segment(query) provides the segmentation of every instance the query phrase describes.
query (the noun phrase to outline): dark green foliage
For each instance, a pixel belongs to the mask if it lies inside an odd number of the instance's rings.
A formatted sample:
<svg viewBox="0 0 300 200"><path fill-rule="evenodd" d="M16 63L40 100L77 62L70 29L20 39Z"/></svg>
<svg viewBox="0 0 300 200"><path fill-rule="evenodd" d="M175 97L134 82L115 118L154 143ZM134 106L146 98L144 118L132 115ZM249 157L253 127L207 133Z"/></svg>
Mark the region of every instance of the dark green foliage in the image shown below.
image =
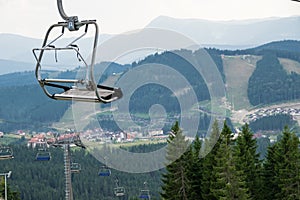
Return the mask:
<svg viewBox="0 0 300 200"><path fill-rule="evenodd" d="M267 154L268 147L270 146L270 139L266 137L262 137L260 138L259 138L255 141L257 141L257 151L260 156L260 160L266 159L265 158Z"/></svg>
<svg viewBox="0 0 300 200"><path fill-rule="evenodd" d="M278 114L276 115L263 117L255 121L250 123L249 126L253 131L268 130L283 130L283 128L287 125L290 127L292 127L297 123L290 115L286 114Z"/></svg>
<svg viewBox="0 0 300 200"><path fill-rule="evenodd" d="M224 126L221 133L220 138L220 146L218 151L215 156L216 156L216 162L213 168L213 173L216 179L211 188L210 189L213 195L217 199L250 199L248 194L248 190L245 177L243 170L237 168L235 164L237 158L235 158L232 152L232 147L233 143L232 138L232 133L228 126L224 122Z"/></svg>
<svg viewBox="0 0 300 200"><path fill-rule="evenodd" d="M276 55L271 53L266 53L261 60L257 61L257 66L249 79L248 88L248 97L251 104L254 105L266 104L288 100L292 100L300 98L300 75L294 73L290 75L288 75L281 65Z"/></svg>
<svg viewBox="0 0 300 200"><path fill-rule="evenodd" d="M11 189L20 193L21 199L25 200L40 199L64 199L64 191L65 187L64 182L63 150L58 148L50 148L52 159L48 162L39 162L34 160L37 152L24 146L13 146L15 159L10 160L0 161L0 168L3 172L11 170L12 172L12 177L8 179L8 183ZM97 200L101 199L106 200L115 199L113 191L115 187L115 177L118 177L120 181L120 185L126 188L127 198L137 198L144 182L147 181L151 196L151 199L159 199L160 186L161 184L160 178L161 171L157 171L143 174L131 174L124 172L117 171L112 169L112 175L109 177L102 177L98 176L98 170L103 164L98 161L94 157L83 150L77 149L72 149L72 160L81 164L82 169L80 173L72 175L72 182L74 199L79 200ZM133 148L138 152L147 151L148 145Z"/></svg>
<svg viewBox="0 0 300 200"><path fill-rule="evenodd" d="M173 115L180 114L180 105L177 98L173 95L173 92L169 89L160 85L156 84L147 84L142 86L138 89L132 94L129 106L129 111L132 113L148 113L148 112L152 105L157 104L162 105L166 111L168 113ZM151 98L149 98L150 93L151 94Z"/></svg>
<svg viewBox="0 0 300 200"><path fill-rule="evenodd" d="M186 50L182 50L178 51L170 52L165 52L161 54L157 54L149 56L135 65L134 68L142 65L151 64L158 64L162 65L167 66L179 72L182 76L186 78L189 83L192 87L197 97L198 101L206 100L210 99L210 98L207 86L204 81L203 77L201 75L197 70L191 61L193 62L197 62L197 59L201 59L201 57L197 57L197 51L193 53L192 51ZM156 99L156 95L162 95L160 94L155 94L150 89L149 94L154 95L152 98ZM166 77L170 80L175 80L179 77L173 77L169 76L171 77ZM156 73L159 75L159 72Z"/></svg>
<svg viewBox="0 0 300 200"><path fill-rule="evenodd" d="M209 138L205 140L204 147L202 153L204 157L203 159L202 178L201 188L202 192L202 198L205 199L212 199L210 200L216 199L211 190L211 188L215 186L214 185L216 181L216 177L214 173L213 172L213 168L216 162L216 155L219 150L220 146L220 142L221 140L219 139L220 133L217 120L216 122L215 120L212 127L212 131L210 134Z"/></svg>
<svg viewBox="0 0 300 200"><path fill-rule="evenodd" d="M264 191L261 195L262 198L261 199L271 200L275 199L275 196L279 189L276 178L277 176L277 174L275 170L276 166L276 164L278 161L276 157L276 154L277 144L274 145L269 147L268 150L267 154L266 159L263 166L263 172L262 176L263 190Z"/></svg>
<svg viewBox="0 0 300 200"><path fill-rule="evenodd" d="M20 72L12 73L8 74L0 75L0 87L21 86L28 85L32 85L37 84L37 80L36 79L33 71L28 71L30 72Z"/></svg>
<svg viewBox="0 0 300 200"><path fill-rule="evenodd" d="M299 140L294 133L290 132L286 126L283 131L283 135L280 141L269 148L265 163L264 164L263 177L264 193L262 194L264 198L269 200L278 199L278 200L285 199L300 199L300 189L299 191L300 183L300 159L299 144Z"/></svg>
<svg viewBox="0 0 300 200"><path fill-rule="evenodd" d="M190 182L191 187L190 185L189 199L197 200L201 200L203 199L202 194L202 186L203 174L202 176L203 170L203 161L199 153L200 153L202 144L198 136L195 139L195 141L193 143L190 151L191 155L190 154L191 159L189 163L190 163L188 171L188 175Z"/></svg>
<svg viewBox="0 0 300 200"><path fill-rule="evenodd" d="M211 49L206 49L206 50L211 57L214 62L216 65L221 75L224 82L226 82L226 78L224 72L223 61L221 57L221 55L218 51L217 49L209 48Z"/></svg>
<svg viewBox="0 0 300 200"><path fill-rule="evenodd" d="M276 195L276 199L300 199L300 163L299 140L297 136L293 133L288 130L287 126L283 131L283 135L282 139L278 142L277 157L278 161L274 171L278 172L278 173L276 178L278 182L277 182L280 189Z"/></svg>
<svg viewBox="0 0 300 200"><path fill-rule="evenodd" d="M169 164L166 167L166 172L162 176L162 182L163 182L161 195L163 199L168 200L180 199L185 200L189 200L189 193L191 184L190 183L188 172L189 167L188 162L191 158L191 148L188 148L188 142L183 134L177 121L171 129L172 134L170 134L168 141L168 145L166 151L166 159Z"/></svg>
<svg viewBox="0 0 300 200"><path fill-rule="evenodd" d="M261 163L259 159L259 155L257 152L257 143L255 139L253 139L253 134L250 130L248 124L245 124L242 128L242 130L237 139L236 138L236 143L234 147L234 154L233 154L236 159L236 164L235 162L236 170L240 171L244 171L246 186L249 190L250 196L254 199L259 199L259 198L261 194L261 189L260 191L261 186L259 178L261 170Z"/></svg>
<svg viewBox="0 0 300 200"><path fill-rule="evenodd" d="M20 129L28 129L35 130L40 129L43 127L48 127L50 123L58 121L62 116L71 103L67 101L57 101L50 99L45 95L40 87L36 84L37 85L18 86L4 87L0 87L1 101L2 105L0 111L0 119L4 119L4 123L0 123L0 130L7 132Z"/></svg>
<svg viewBox="0 0 300 200"><path fill-rule="evenodd" d="M20 195L21 194L17 191L12 190L8 182L8 178L7 180L7 199L10 200L21 200ZM2 175L0 179L1 180L0 183L0 198L1 196L4 200L5 194L5 180Z"/></svg>
<svg viewBox="0 0 300 200"><path fill-rule="evenodd" d="M263 55L267 53L272 53L277 55L278 57L291 59L296 61L300 61L300 54L299 56L300 48L300 41L292 40L285 40L281 41L277 41L269 43L253 48L241 50L240 49L236 50L226 50L212 49L208 49L214 51L215 53L227 55Z"/></svg>

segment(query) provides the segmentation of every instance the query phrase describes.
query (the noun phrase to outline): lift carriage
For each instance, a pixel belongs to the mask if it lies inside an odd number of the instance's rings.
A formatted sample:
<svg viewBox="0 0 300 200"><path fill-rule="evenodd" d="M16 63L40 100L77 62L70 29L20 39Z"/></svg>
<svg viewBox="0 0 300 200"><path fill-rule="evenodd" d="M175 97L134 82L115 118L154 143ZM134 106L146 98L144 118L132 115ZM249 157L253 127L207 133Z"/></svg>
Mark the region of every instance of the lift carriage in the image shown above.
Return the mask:
<svg viewBox="0 0 300 200"><path fill-rule="evenodd" d="M71 173L77 173L75 174L80 173L81 169L81 165L79 163L73 162L70 164L70 167Z"/></svg>
<svg viewBox="0 0 300 200"><path fill-rule="evenodd" d="M12 148L11 148L7 146L0 146L0 160L5 160L14 158L13 157L13 152Z"/></svg>
<svg viewBox="0 0 300 200"><path fill-rule="evenodd" d="M98 176L102 176L103 177L112 175L111 174L111 170L105 165L104 165L100 167L98 174Z"/></svg>
<svg viewBox="0 0 300 200"><path fill-rule="evenodd" d="M51 153L49 151L45 150L43 151L39 151L36 156L36 161L49 161L51 158Z"/></svg>
<svg viewBox="0 0 300 200"><path fill-rule="evenodd" d="M125 196L125 188L121 186L119 186L119 182L118 178L115 178L116 187L114 189L114 193L116 197L121 197Z"/></svg>
<svg viewBox="0 0 300 200"><path fill-rule="evenodd" d="M35 73L37 79L40 85L47 96L53 99L60 100L69 100L89 102L109 103L122 97L122 92L120 88L117 88L101 85L96 82L94 76L94 67L99 33L98 26L95 20L89 20L79 21L77 16L67 16L64 11L62 5L62 0L57 0L58 9L61 16L65 21L54 24L48 29L41 48L34 48L33 53L37 62ZM57 62L61 52L69 52L74 54L83 66L84 72L84 77L74 77L70 78L62 77L48 77L48 73L42 73L42 69L48 65L42 61L48 61L44 57L47 52L54 52L55 59ZM92 52L89 61L86 60L82 54L77 43L88 35L89 28L94 26L94 35L92 47ZM78 36L70 42L62 45L64 36L68 32L79 32L83 30L82 34ZM53 32L58 35L53 37ZM53 39L50 39L50 34Z"/></svg>
<svg viewBox="0 0 300 200"><path fill-rule="evenodd" d="M144 182L144 188L140 190L139 198L142 199L149 199L150 200L151 199L150 195L150 191L147 186L147 182Z"/></svg>
<svg viewBox="0 0 300 200"><path fill-rule="evenodd" d="M42 141L44 142L40 142L37 147L37 153L35 159L37 161L47 161L51 160L51 153L47 147L47 145L46 141Z"/></svg>

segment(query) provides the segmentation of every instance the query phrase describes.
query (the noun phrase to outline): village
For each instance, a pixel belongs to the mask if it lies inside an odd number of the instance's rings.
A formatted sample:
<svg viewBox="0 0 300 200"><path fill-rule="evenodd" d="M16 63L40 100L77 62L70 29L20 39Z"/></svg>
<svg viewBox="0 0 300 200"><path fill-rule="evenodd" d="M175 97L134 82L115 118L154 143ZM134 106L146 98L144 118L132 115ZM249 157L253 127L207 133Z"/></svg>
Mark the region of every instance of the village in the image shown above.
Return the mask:
<svg viewBox="0 0 300 200"><path fill-rule="evenodd" d="M45 146L45 144L48 148L51 144L58 143L65 141L73 141L74 138L79 136L82 141L88 143L107 144L130 143L135 143L140 141L149 142L155 141L158 142L166 142L168 135L164 134L162 130L152 131L145 135L141 133L137 132L132 132L128 133L124 132L118 132L106 131L100 128L97 128L92 130L91 129L81 132L76 132L72 131L61 134L52 131L46 132L40 132L35 134L29 139L27 143L28 147L32 147L32 148ZM20 130L17 134L22 135L26 134Z"/></svg>

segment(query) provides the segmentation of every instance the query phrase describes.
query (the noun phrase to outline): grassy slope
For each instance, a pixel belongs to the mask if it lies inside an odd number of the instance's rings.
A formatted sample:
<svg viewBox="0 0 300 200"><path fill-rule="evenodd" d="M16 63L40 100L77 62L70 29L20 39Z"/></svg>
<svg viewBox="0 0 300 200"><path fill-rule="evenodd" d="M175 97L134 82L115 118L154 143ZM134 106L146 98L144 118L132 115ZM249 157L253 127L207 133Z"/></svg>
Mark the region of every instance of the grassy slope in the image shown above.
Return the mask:
<svg viewBox="0 0 300 200"><path fill-rule="evenodd" d="M299 62L288 59L285 59L281 58L279 59L282 66L284 66L284 67L288 73L291 73L292 71L297 73L300 74L300 64Z"/></svg>
<svg viewBox="0 0 300 200"><path fill-rule="evenodd" d="M227 88L227 97L233 108L235 110L247 109L251 107L250 103L249 102L247 94L248 82L249 78L255 69L256 63L260 58L259 56L224 56L223 58L224 70L226 76Z"/></svg>
<svg viewBox="0 0 300 200"><path fill-rule="evenodd" d="M241 119L253 109L249 102L247 94L248 81L256 66L256 62L262 57L258 56L250 56L224 56L223 58L224 70L226 78L227 83L226 88L227 86L227 95L228 101L233 105L232 110L231 117L233 122L237 122ZM300 74L300 63L292 60L280 58L280 62L286 71L289 73L293 71Z"/></svg>

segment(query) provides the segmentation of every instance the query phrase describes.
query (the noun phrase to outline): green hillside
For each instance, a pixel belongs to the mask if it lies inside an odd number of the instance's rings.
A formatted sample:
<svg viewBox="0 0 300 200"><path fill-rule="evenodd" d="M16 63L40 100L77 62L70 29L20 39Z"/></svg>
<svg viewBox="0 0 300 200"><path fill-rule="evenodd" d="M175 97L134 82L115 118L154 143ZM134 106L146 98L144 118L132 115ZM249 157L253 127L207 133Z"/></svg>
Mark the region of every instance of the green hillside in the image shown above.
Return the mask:
<svg viewBox="0 0 300 200"><path fill-rule="evenodd" d="M206 49L215 63L225 84L227 92L227 99L222 99L235 118L237 111L247 112L258 105L262 107L267 105L290 101L294 101L300 98L299 93L300 52L298 51L300 46L298 41L281 41L263 45L256 48L235 51L212 49ZM46 130L54 124L60 126L58 122L72 122L72 111L70 109L71 102L63 101L57 101L47 98L39 87L34 77L33 71L0 75L0 101L1 105L0 110L0 131L8 132L23 129L33 131ZM178 50L174 52L167 52L151 55L142 60L131 65L123 65L112 63L104 63L96 65L97 72L96 73L97 78L103 66L108 68L99 79L111 86L120 79L122 79L122 71L126 72L144 66L153 64L167 66L175 70L188 81L199 102L206 102L210 100L210 95L206 84L204 80L191 63L183 58L188 58L196 63L202 63L201 51ZM173 95L171 90L158 84L146 84L139 88L131 94L126 89L131 87L129 83L124 85L120 85L125 91L131 95L129 106L130 111L133 116L144 116L141 120L149 120L148 112L152 105L159 104L163 106L168 114L168 119L171 123L178 118L178 113L180 113L180 106L177 98ZM78 73L76 71L56 72L50 72L58 77L67 77L72 78ZM178 87L176 93L182 97L190 95L187 89ZM169 81L178 78L173 75L168 74L163 78ZM273 57L266 58L264 62L260 61L268 54L272 54ZM276 66L283 69L278 71L274 70ZM109 127L113 123L105 121ZM104 110L111 105L107 105L103 107ZM279 79L273 79L278 76L282 78ZM146 72L144 74L145 78L148 76ZM258 62L262 67L257 67ZM98 120L102 120L100 114ZM187 111L191 115L195 110L193 112ZM262 87L267 84L269 87ZM122 113L124 111L120 110L118 112ZM204 129L209 125L204 125ZM142 76L137 78L144 79Z"/></svg>

